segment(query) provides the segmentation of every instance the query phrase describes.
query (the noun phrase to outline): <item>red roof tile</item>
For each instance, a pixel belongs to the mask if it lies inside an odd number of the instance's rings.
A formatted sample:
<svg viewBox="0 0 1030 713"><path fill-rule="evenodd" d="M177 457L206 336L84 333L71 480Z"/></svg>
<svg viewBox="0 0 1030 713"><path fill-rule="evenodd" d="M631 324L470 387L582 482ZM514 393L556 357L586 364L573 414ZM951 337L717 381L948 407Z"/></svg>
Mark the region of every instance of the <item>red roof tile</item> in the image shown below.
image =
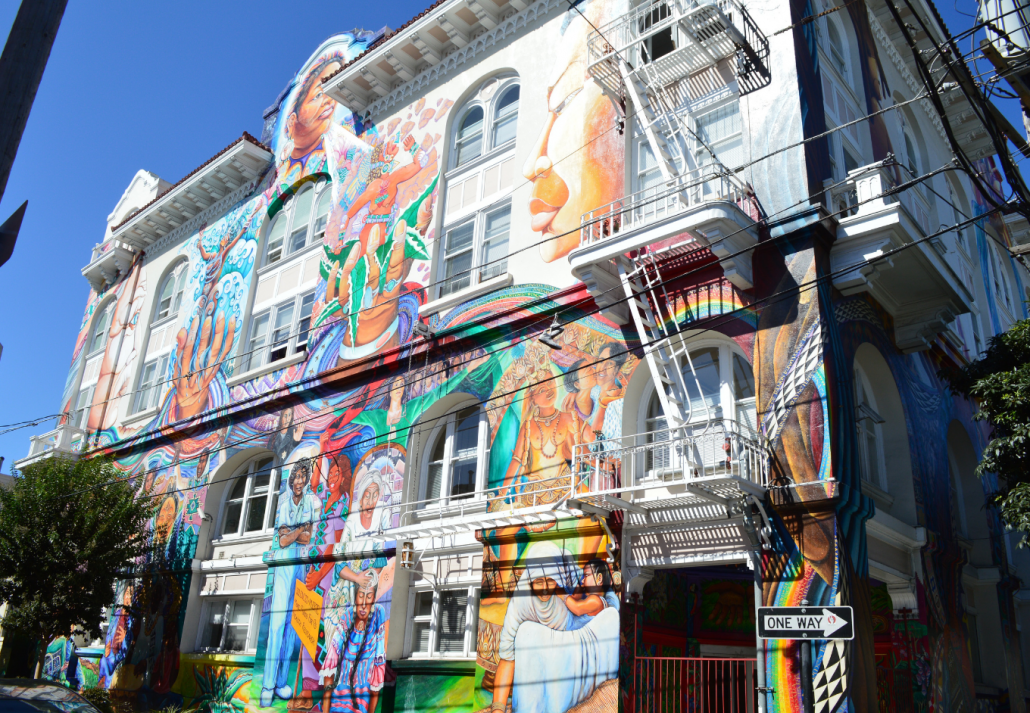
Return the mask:
<svg viewBox="0 0 1030 713"><path fill-rule="evenodd" d="M174 190L211 163L234 147L242 141L247 141L260 148L271 153L271 149L244 130L241 137L231 143L181 179L165 191L161 193L148 203L127 217L120 223L112 228L112 234L132 220L133 218L146 210L166 195Z"/></svg>

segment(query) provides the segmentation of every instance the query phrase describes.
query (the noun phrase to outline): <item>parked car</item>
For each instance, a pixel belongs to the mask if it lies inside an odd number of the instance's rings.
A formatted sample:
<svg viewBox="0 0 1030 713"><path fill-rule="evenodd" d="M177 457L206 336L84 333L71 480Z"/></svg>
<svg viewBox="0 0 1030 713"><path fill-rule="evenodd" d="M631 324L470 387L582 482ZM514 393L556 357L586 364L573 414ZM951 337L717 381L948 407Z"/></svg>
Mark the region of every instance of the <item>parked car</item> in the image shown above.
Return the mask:
<svg viewBox="0 0 1030 713"><path fill-rule="evenodd" d="M101 713L98 709L75 691L54 683L40 680L20 679L0 679L0 713L35 713L39 711L46 713Z"/></svg>

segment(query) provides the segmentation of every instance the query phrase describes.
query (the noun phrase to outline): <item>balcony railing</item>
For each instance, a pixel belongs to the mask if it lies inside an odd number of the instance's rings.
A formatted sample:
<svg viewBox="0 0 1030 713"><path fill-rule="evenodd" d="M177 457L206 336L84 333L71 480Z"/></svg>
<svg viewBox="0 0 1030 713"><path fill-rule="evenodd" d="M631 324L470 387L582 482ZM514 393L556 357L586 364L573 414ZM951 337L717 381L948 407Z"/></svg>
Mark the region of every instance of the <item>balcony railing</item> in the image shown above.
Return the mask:
<svg viewBox="0 0 1030 713"><path fill-rule="evenodd" d="M28 455L15 463L15 467L20 469L30 464L55 454L77 457L86 445L87 439L86 432L76 427L66 424L46 433L30 437L30 450Z"/></svg>
<svg viewBox="0 0 1030 713"><path fill-rule="evenodd" d="M830 191L830 205L838 220L844 220L852 216L867 215L898 203L923 235L930 233L930 209L925 198L921 193L921 186L912 186L898 193L887 193L899 185L891 165L886 166L879 162L850 171L845 183Z"/></svg>
<svg viewBox="0 0 1030 713"><path fill-rule="evenodd" d="M712 421L700 426L689 426L578 444L573 455L573 470L576 480L578 494L588 493L594 495L615 494L632 489L717 478L735 478L761 488L768 485L768 453L758 434L744 424L729 419Z"/></svg>
<svg viewBox="0 0 1030 713"><path fill-rule="evenodd" d="M398 527L378 533L377 539L420 538L485 528L550 522L584 502L598 503L605 508L606 498L627 498L678 485L698 485L711 488L717 499L760 490L768 484L767 451L760 437L745 425L729 420L716 420L707 425L664 430L614 439L604 439L576 445L571 470L548 478L534 479L478 490L407 502L401 505ZM684 506L684 495L669 495L677 507ZM661 506L661 494L648 500L648 507Z"/></svg>
<svg viewBox="0 0 1030 713"><path fill-rule="evenodd" d="M710 164L683 174L666 183L650 187L609 203L583 215L581 221L580 246L587 246L717 202L727 202L735 205L752 220L757 220L757 207L753 192L733 174L720 164Z"/></svg>

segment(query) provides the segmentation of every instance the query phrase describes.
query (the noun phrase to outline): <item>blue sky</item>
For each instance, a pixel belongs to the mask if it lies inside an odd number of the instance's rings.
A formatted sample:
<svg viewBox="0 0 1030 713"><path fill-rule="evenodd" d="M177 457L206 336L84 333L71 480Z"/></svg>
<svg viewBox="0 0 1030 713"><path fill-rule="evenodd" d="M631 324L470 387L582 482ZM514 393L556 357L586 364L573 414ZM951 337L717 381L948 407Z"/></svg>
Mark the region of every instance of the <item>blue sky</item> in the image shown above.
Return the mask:
<svg viewBox="0 0 1030 713"><path fill-rule="evenodd" d="M173 183L246 131L260 137L261 115L319 43L333 33L354 28L397 27L425 8L432 0L391 0L377 3L333 2L283 3L279 0L124 2L70 0L0 207L0 222L27 198L29 206L14 255L0 270L0 424L8 424L56 412L89 289L79 270L88 262L91 247L102 239L106 218L136 171L143 167ZM0 456L6 457L4 472L28 451L28 435L46 431L53 422L0 435ZM956 12L955 0L942 0L939 8L953 33L971 25L972 19ZM0 28L6 36L19 6L16 0L0 0ZM1023 125L1016 110L1005 111L1017 126ZM971 13L975 5L967 0L957 5Z"/></svg>

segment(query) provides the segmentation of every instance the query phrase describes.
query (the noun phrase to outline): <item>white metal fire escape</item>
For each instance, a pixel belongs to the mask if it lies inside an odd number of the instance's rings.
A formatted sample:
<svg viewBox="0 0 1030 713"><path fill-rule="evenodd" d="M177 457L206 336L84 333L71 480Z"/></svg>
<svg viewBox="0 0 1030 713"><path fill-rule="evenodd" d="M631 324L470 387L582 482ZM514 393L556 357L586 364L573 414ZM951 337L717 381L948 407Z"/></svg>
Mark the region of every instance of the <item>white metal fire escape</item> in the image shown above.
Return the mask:
<svg viewBox="0 0 1030 713"><path fill-rule="evenodd" d="M595 30L588 38L588 71L625 115L638 114L640 128L653 153L665 184L637 201L623 201L608 220L600 219L602 237L610 236L634 220L647 201L674 201L680 209L708 200L728 200L739 204L748 200L747 192L735 177L713 157L713 163L691 171L677 164L673 144L688 145L689 98L686 86L689 77L714 68L721 62L735 56L739 88L743 93L769 79L767 40L737 0L646 0L622 16ZM650 346L645 352L669 427L677 430L698 415L691 413L684 370L697 379L659 272L654 250L643 247L613 260L628 301L628 310L642 341ZM593 214L584 224L595 221Z"/></svg>

